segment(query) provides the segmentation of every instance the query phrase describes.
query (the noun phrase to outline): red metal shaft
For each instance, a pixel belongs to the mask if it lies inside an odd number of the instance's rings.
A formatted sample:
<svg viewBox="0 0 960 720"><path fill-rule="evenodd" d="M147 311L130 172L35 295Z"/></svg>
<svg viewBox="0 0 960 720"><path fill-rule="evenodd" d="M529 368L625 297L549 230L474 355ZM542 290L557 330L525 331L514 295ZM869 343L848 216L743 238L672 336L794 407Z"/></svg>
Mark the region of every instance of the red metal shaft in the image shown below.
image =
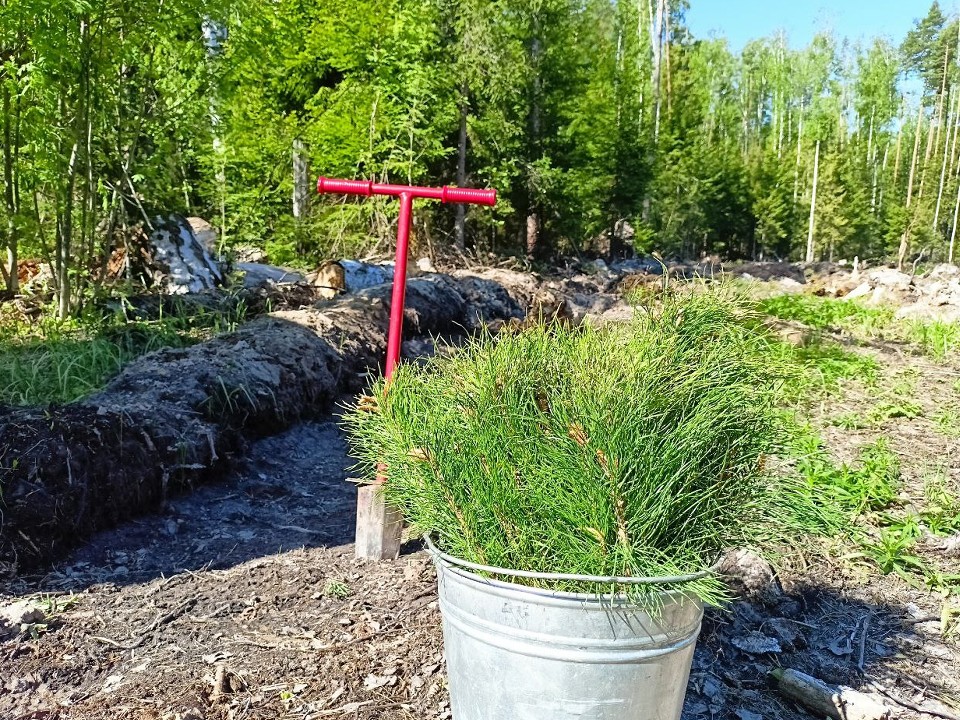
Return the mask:
<svg viewBox="0 0 960 720"><path fill-rule="evenodd" d="M389 380L399 362L405 299L407 256L412 213L413 193L405 192L400 194L400 209L399 213L394 276L392 291L391 309L385 370L385 377Z"/></svg>
<svg viewBox="0 0 960 720"><path fill-rule="evenodd" d="M496 204L496 190L460 188L445 186L437 188L379 183L368 181L349 180L320 177L317 184L318 193L332 193L364 196L381 195L398 197L400 201L395 265L385 373L387 380L391 377L399 361L405 296L407 259L413 200L419 198L438 200L444 203L478 204L492 206Z"/></svg>

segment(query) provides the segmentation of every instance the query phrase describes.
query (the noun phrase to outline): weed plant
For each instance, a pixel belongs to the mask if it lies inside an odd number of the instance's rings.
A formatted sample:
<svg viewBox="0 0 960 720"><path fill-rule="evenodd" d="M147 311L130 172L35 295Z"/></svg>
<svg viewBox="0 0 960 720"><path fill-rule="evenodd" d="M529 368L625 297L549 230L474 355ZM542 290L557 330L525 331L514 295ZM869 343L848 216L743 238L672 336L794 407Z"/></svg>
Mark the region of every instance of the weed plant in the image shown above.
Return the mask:
<svg viewBox="0 0 960 720"><path fill-rule="evenodd" d="M906 339L910 342L917 344L925 354L942 361L949 355L960 350L960 324L939 321L923 322L914 320L906 323Z"/></svg>
<svg viewBox="0 0 960 720"><path fill-rule="evenodd" d="M889 449L888 440L881 438L861 449L858 464L853 466L845 464L836 467L819 444L819 438L811 434L807 440L808 450L799 454L798 471L805 481L812 502L823 509L825 517L832 518L828 528L807 527L812 532L825 530L835 531L847 524L849 519L871 511L878 511L888 508L896 498L899 489L900 471L898 457Z"/></svg>
<svg viewBox="0 0 960 720"><path fill-rule="evenodd" d="M960 350L960 324L940 321L908 320L897 319L893 310L885 307L871 308L850 300L817 297L810 295L780 295L760 301L762 311L779 319L797 321L817 331L841 331L860 339L880 339L897 340L915 345L924 354L941 361Z"/></svg>
<svg viewBox="0 0 960 720"><path fill-rule="evenodd" d="M844 330L860 336L869 337L876 337L886 330L894 322L894 312L888 308L868 308L853 301L820 297L802 294L785 294L761 300L760 306L763 312L781 319L799 322L817 330Z"/></svg>
<svg viewBox="0 0 960 720"><path fill-rule="evenodd" d="M724 547L748 545L778 534L805 498L798 482L766 472L765 461L784 437L785 422L776 400L786 370L747 307L722 291L708 291L682 299L669 298L628 325L578 328L536 327L523 333L477 338L454 356L433 359L423 366L401 365L387 391L382 380L346 414L345 424L366 480L387 467L386 497L422 532L430 533L441 549L465 560L514 569L609 576L665 576L698 572L711 566ZM709 604L723 599L722 583L712 575L683 586ZM597 591L595 585L538 583L559 589ZM625 589L649 600L658 589L632 585Z"/></svg>
<svg viewBox="0 0 960 720"><path fill-rule="evenodd" d="M240 321L241 315L228 316L212 312L168 314L156 320L133 320L119 311L106 316L92 316L59 322L46 314L36 323L26 323L11 316L0 317L0 404L21 405L71 402L97 391L131 360L163 347L183 347L233 327Z"/></svg>
<svg viewBox="0 0 960 720"><path fill-rule="evenodd" d="M873 358L850 351L826 338L819 338L810 343L799 346L781 342L770 337L770 352L780 358L782 364L793 371L787 373L782 395L785 402L807 404L813 399L838 393L845 381L856 380L872 386L879 379L879 365Z"/></svg>

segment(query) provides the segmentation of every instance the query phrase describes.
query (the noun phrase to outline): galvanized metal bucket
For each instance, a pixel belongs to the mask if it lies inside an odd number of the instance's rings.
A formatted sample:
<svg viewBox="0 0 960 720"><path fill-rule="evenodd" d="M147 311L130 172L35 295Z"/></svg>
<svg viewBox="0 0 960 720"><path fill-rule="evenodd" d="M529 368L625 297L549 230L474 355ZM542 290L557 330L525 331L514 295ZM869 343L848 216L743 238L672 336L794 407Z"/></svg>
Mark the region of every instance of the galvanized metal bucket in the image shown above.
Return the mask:
<svg viewBox="0 0 960 720"><path fill-rule="evenodd" d="M652 614L620 595L592 595L545 590L493 579L472 571L479 568L486 574L531 575L464 562L439 551L428 541L437 569L451 705L454 720L674 720L679 719L703 612L700 602L677 591L661 593L658 610Z"/></svg>

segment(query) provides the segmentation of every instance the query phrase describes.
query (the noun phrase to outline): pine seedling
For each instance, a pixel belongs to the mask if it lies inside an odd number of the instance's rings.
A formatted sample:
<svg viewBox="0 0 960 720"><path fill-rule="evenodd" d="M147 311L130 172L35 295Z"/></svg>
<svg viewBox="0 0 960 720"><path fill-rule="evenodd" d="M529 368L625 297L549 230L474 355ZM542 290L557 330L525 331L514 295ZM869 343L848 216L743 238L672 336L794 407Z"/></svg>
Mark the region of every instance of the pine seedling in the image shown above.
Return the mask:
<svg viewBox="0 0 960 720"><path fill-rule="evenodd" d="M522 333L479 337L452 357L438 357L421 366L405 365L395 374L386 393L383 381L344 418L360 470L370 480L387 467L386 496L420 532L429 533L443 551L470 561L514 569L609 576L670 576L699 572L711 566L725 547L753 544L774 535L805 495L792 479L767 473L766 460L783 438L783 414L775 404L784 371L747 307L723 291L707 291L649 307L632 324L571 328L537 326ZM684 590L711 604L723 600L721 580L711 575L684 585ZM523 581L564 590L597 591L576 583ZM649 599L663 586L616 588Z"/></svg>

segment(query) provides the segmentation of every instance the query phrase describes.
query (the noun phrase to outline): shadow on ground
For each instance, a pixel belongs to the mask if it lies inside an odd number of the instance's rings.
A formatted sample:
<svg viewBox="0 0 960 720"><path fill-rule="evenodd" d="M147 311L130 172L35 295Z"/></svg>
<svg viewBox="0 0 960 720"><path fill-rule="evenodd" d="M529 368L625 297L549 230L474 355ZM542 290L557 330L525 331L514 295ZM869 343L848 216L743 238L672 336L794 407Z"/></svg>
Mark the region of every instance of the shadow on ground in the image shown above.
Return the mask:
<svg viewBox="0 0 960 720"><path fill-rule="evenodd" d="M919 717L891 698L928 704L960 699L955 675L960 654L940 636L938 618L918 612L915 617L896 604L872 603L837 591L827 585L804 584L791 592L761 600L739 600L724 611L708 611L698 643L683 718L738 718L744 720L763 718L805 718L811 715L776 690L770 672L777 668L790 668L835 686L847 686L870 694L893 709L895 718ZM887 696L877 690L877 685L889 691Z"/></svg>
<svg viewBox="0 0 960 720"><path fill-rule="evenodd" d="M27 577L17 583L27 592L42 590L79 592L94 584L109 583L116 585L138 584L190 570L221 569L296 548L331 547L353 542L356 489L347 479L351 460L334 416L321 421L303 423L282 434L255 441L237 467L219 482L207 483L169 500L160 512L136 518L112 530L100 532L42 576Z"/></svg>

